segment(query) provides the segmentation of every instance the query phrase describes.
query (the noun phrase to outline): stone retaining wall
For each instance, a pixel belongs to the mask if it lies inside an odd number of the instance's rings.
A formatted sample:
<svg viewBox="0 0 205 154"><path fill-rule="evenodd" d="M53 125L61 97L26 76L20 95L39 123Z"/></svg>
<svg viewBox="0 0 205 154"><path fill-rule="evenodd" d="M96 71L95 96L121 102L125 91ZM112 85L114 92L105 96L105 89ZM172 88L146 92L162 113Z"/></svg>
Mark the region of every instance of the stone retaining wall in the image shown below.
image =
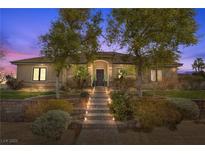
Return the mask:
<svg viewBox="0 0 205 154"><path fill-rule="evenodd" d="M20 122L24 121L24 115L26 106L31 104L33 103L37 103L37 101L31 100L1 100L0 103L0 121L3 122Z"/></svg>
<svg viewBox="0 0 205 154"><path fill-rule="evenodd" d="M37 99L26 99L22 100L0 100L0 121L3 122L21 122L25 121L25 110L28 105L32 105L33 103L37 103ZM79 100L75 98L73 99L67 99L72 102L74 107L74 113L73 111L72 116L74 116L74 119L82 119L85 112L82 108L81 106L77 105L79 103L77 103ZM77 109L76 107L77 106Z"/></svg>

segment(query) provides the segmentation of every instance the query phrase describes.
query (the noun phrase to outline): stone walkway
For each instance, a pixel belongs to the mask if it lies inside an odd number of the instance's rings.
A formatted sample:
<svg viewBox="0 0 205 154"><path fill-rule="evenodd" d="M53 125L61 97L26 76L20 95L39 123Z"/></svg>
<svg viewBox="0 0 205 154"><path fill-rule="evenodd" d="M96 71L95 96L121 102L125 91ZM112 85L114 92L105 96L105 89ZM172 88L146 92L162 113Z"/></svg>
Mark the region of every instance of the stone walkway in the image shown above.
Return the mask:
<svg viewBox="0 0 205 154"><path fill-rule="evenodd" d="M116 128L116 124L113 117L110 113L108 105L109 101L109 94L107 94L107 91L105 87L96 87L93 94L91 95L88 107L87 108L84 122L83 123L83 128L77 140L77 144L117 144L118 140L117 136L118 133Z"/></svg>

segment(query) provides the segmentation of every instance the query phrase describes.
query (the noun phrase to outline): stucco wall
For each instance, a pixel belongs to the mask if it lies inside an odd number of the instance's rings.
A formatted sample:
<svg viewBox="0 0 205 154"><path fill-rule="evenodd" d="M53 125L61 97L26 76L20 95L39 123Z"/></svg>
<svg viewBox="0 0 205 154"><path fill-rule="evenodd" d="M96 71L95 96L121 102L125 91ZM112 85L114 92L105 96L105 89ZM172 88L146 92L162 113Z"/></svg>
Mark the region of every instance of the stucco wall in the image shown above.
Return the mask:
<svg viewBox="0 0 205 154"><path fill-rule="evenodd" d="M18 64L17 67L17 78L18 80L22 80L24 81L24 85L25 87L30 86L55 86L56 75L55 71L52 66L51 64ZM46 67L46 80L44 81L34 81L33 78L33 68L36 67Z"/></svg>
<svg viewBox="0 0 205 154"><path fill-rule="evenodd" d="M56 74L52 64L18 64L17 67L17 79L19 80L23 80L24 82L24 86L33 86L31 87L39 86L43 86L54 87L55 85L56 78ZM109 81L113 81L114 78L117 78L119 68L125 69L127 73L127 77L135 79L135 67L134 65L124 64L113 64L109 61L95 61L91 67L91 64L88 64L88 68L89 74L95 76L96 69L104 69L105 76L106 80L108 77ZM173 82L177 81L177 69L175 68L163 68L162 71L162 81L165 82ZM33 68L36 67L45 67L47 68L46 79L45 81L33 81ZM64 69L61 75L60 79L62 82L62 84L65 84L68 79L74 77L75 65L73 65L68 69ZM143 83L147 85L151 86L152 83L150 79L151 74L150 69L147 69L143 74ZM91 85L92 81L90 77L90 81L89 81ZM107 74L107 73L109 73L109 78Z"/></svg>
<svg viewBox="0 0 205 154"><path fill-rule="evenodd" d="M124 69L127 73L127 77L136 78L135 75L135 66L134 65L124 64L113 64L113 76L111 77L116 78L117 78L118 73L118 69Z"/></svg>
<svg viewBox="0 0 205 154"><path fill-rule="evenodd" d="M162 81L158 82L157 85L162 88L173 88L177 86L178 79L177 76L177 68L173 67L169 67L167 68L163 68L159 69L162 70ZM143 74L143 87L146 89L151 89L154 87L152 86L156 86L156 82L151 81L151 69L146 70Z"/></svg>

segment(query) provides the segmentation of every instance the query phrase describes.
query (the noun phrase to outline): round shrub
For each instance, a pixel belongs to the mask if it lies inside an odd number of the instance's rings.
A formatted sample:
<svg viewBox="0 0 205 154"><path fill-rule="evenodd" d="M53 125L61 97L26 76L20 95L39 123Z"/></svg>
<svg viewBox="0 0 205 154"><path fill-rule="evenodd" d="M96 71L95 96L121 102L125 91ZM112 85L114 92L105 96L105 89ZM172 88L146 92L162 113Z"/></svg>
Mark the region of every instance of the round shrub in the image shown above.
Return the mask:
<svg viewBox="0 0 205 154"><path fill-rule="evenodd" d="M34 121L32 124L32 130L33 134L41 136L48 138L57 140L61 138L62 134L66 131L71 122L71 120L70 115L66 112L59 110L52 110L45 113Z"/></svg>
<svg viewBox="0 0 205 154"><path fill-rule="evenodd" d="M26 107L25 112L25 117L26 121L31 121L35 120L38 117L50 110L61 110L66 112L71 113L73 109L73 105L67 100L59 99L49 99L45 100L39 100L38 102L34 104L30 104Z"/></svg>
<svg viewBox="0 0 205 154"><path fill-rule="evenodd" d="M149 97L144 97L142 98L138 98L136 101L134 112L134 115L135 119L139 121L142 128L150 130L157 126L163 126L167 127L172 130L175 129L176 129L177 124L181 123L182 117L180 113L175 106L165 99L161 98Z"/></svg>
<svg viewBox="0 0 205 154"><path fill-rule="evenodd" d="M195 120L198 119L200 112L200 111L197 105L192 101L188 99L180 98L168 98L169 101L174 104L182 115L183 117L183 119L191 120Z"/></svg>

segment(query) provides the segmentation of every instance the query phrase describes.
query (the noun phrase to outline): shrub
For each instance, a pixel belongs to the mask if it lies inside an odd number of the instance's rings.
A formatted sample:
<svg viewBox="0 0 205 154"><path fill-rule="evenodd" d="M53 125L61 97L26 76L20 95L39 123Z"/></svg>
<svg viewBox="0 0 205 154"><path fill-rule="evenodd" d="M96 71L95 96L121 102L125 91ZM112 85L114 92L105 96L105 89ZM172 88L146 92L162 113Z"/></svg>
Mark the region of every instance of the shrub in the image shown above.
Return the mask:
<svg viewBox="0 0 205 154"><path fill-rule="evenodd" d="M129 101L129 95L125 93L121 92L113 92L111 95L112 102L110 106L111 111L114 115L117 120L122 120L120 121L129 120L133 118L132 106Z"/></svg>
<svg viewBox="0 0 205 154"><path fill-rule="evenodd" d="M192 101L188 99L178 98L169 98L168 100L175 105L182 115L183 117L183 119L194 120L196 120L199 116L200 112L198 106Z"/></svg>
<svg viewBox="0 0 205 154"><path fill-rule="evenodd" d="M32 124L32 130L33 134L46 137L48 138L57 140L61 138L62 134L66 131L71 122L71 119L69 114L63 111L59 110L52 110L45 113L34 121Z"/></svg>
<svg viewBox="0 0 205 154"><path fill-rule="evenodd" d="M35 104L29 104L26 108L25 113L25 117L27 121L32 121L36 119L38 117L50 110L61 110L66 112L71 113L73 108L72 104L67 101L68 100L64 100L58 99L60 100L55 99L51 99L49 100L40 100Z"/></svg>
<svg viewBox="0 0 205 154"><path fill-rule="evenodd" d="M175 106L165 99L161 98L148 97L144 97L142 98L138 98L134 108L134 117L139 121L142 128L150 130L157 126L164 126L169 128L170 129L175 129L177 124L181 123L182 117L180 113Z"/></svg>
<svg viewBox="0 0 205 154"><path fill-rule="evenodd" d="M182 89L193 90L201 90L205 89L205 78L203 76L199 75L180 75L179 78L179 82L181 83L180 85Z"/></svg>
<svg viewBox="0 0 205 154"><path fill-rule="evenodd" d="M23 81L19 81L10 75L7 75L6 78L6 84L10 89L14 89L15 90L19 89L23 87Z"/></svg>
<svg viewBox="0 0 205 154"><path fill-rule="evenodd" d="M80 93L80 97L83 98L88 98L89 97L89 93L86 91L84 91Z"/></svg>
<svg viewBox="0 0 205 154"><path fill-rule="evenodd" d="M130 88L135 88L136 79L135 81L135 79L130 77L125 77L127 78L114 78L112 82L111 81L112 87L113 87L117 89L124 90L126 90Z"/></svg>

